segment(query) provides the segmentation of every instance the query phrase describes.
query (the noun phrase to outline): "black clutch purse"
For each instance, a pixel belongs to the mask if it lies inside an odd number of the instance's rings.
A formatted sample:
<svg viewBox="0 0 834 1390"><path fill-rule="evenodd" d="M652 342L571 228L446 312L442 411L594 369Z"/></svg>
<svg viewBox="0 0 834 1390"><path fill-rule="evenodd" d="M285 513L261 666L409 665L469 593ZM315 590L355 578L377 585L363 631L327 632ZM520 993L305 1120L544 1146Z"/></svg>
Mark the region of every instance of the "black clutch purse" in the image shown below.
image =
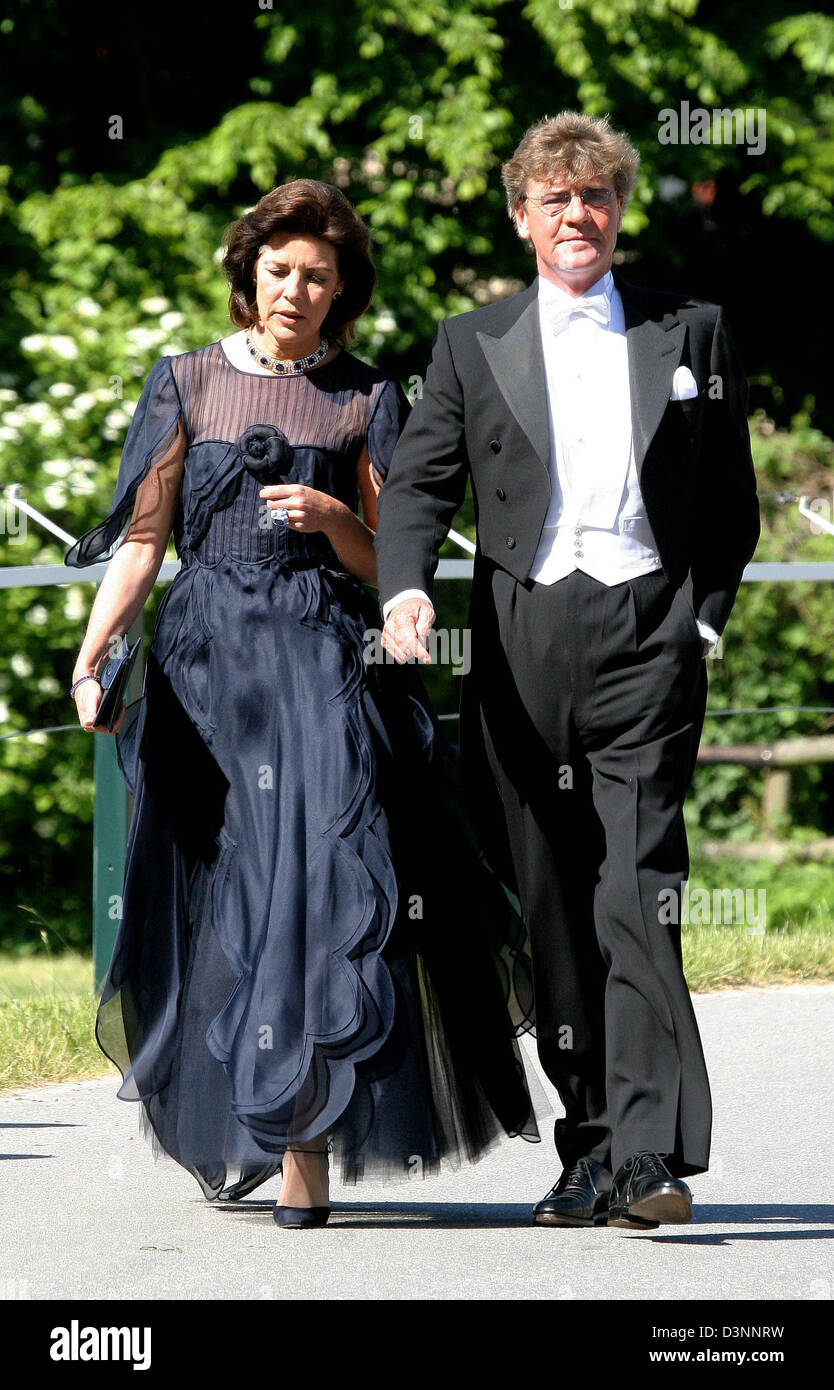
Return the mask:
<svg viewBox="0 0 834 1390"><path fill-rule="evenodd" d="M110 659L105 665L100 680L103 692L96 710L95 719L96 725L106 725L111 733L118 718L122 703L127 689L128 681L141 645L141 637L119 655Z"/></svg>

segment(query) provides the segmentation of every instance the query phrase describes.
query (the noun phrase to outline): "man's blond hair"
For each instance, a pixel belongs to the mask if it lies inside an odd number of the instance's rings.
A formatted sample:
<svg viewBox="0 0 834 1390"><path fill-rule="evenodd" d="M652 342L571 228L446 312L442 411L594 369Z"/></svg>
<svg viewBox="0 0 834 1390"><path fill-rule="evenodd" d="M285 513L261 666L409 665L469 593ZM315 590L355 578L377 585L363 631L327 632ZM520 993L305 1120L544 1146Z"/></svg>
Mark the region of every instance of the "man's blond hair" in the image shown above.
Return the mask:
<svg viewBox="0 0 834 1390"><path fill-rule="evenodd" d="M640 154L624 135L611 129L608 116L592 117L573 111L564 111L553 117L547 117L528 128L512 156L502 167L502 178L506 194L508 214L513 222L518 204L522 201L530 182L542 182L558 177L574 184L595 176L610 180L625 204L633 192L640 160Z"/></svg>

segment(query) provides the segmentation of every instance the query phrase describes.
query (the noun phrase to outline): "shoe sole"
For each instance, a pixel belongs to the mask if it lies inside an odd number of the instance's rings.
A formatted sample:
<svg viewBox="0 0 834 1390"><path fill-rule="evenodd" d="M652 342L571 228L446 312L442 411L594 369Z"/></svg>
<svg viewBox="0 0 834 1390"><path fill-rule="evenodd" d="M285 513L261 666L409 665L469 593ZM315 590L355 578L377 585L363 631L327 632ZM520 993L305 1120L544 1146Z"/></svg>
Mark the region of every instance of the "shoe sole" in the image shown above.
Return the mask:
<svg viewBox="0 0 834 1390"><path fill-rule="evenodd" d="M321 1222L309 1223L283 1222L276 1223L277 1227L283 1230L303 1230L322 1229L328 1224L325 1220Z"/></svg>
<svg viewBox="0 0 834 1390"><path fill-rule="evenodd" d="M661 1191L631 1204L626 1208L616 1208L609 1216L609 1225L633 1229L650 1229L662 1224L686 1224L691 1220L692 1212L691 1204L679 1191Z"/></svg>
<svg viewBox="0 0 834 1390"><path fill-rule="evenodd" d="M534 1224L571 1228L593 1228L599 1226L605 1226L607 1222L607 1211L592 1218L574 1218L554 1213L548 1213L534 1214Z"/></svg>
<svg viewBox="0 0 834 1390"><path fill-rule="evenodd" d="M615 1227L635 1231L645 1231L658 1229L660 1222L656 1220L644 1220L637 1218L631 1218L627 1212L614 1216L610 1216L607 1223L608 1227Z"/></svg>

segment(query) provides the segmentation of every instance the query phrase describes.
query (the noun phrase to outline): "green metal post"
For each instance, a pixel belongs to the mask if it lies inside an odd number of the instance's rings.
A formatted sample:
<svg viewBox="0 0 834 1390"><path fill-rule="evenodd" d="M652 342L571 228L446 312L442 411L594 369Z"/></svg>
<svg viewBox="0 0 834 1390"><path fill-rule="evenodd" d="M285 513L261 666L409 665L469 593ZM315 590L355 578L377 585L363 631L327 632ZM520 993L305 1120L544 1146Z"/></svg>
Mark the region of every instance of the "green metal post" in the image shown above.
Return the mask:
<svg viewBox="0 0 834 1390"><path fill-rule="evenodd" d="M130 811L129 805L130 797L117 761L115 741L111 735L95 733L94 768L95 792L93 835L93 932L94 988L100 993L110 961L121 916L124 863Z"/></svg>
<svg viewBox="0 0 834 1390"><path fill-rule="evenodd" d="M133 800L128 791L117 760L115 736L96 733L94 737L94 783L95 789L93 835L93 944L94 988L100 993L110 962L121 917L125 851ZM127 702L140 697L143 680L143 663L141 651L131 676ZM128 633L128 640L132 642L143 632L141 614Z"/></svg>

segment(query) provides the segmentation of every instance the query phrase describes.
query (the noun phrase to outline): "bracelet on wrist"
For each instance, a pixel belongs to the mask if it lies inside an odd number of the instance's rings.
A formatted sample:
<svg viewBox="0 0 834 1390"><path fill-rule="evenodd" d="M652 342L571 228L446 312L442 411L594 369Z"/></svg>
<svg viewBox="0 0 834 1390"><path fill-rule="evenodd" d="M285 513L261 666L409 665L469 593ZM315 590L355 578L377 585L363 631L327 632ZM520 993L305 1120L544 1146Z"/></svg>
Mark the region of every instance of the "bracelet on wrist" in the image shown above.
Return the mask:
<svg viewBox="0 0 834 1390"><path fill-rule="evenodd" d="M77 688L84 682L89 680L93 680L100 684L98 677L91 673L88 673L81 676L73 682L70 688L70 698L74 700L74 695Z"/></svg>

